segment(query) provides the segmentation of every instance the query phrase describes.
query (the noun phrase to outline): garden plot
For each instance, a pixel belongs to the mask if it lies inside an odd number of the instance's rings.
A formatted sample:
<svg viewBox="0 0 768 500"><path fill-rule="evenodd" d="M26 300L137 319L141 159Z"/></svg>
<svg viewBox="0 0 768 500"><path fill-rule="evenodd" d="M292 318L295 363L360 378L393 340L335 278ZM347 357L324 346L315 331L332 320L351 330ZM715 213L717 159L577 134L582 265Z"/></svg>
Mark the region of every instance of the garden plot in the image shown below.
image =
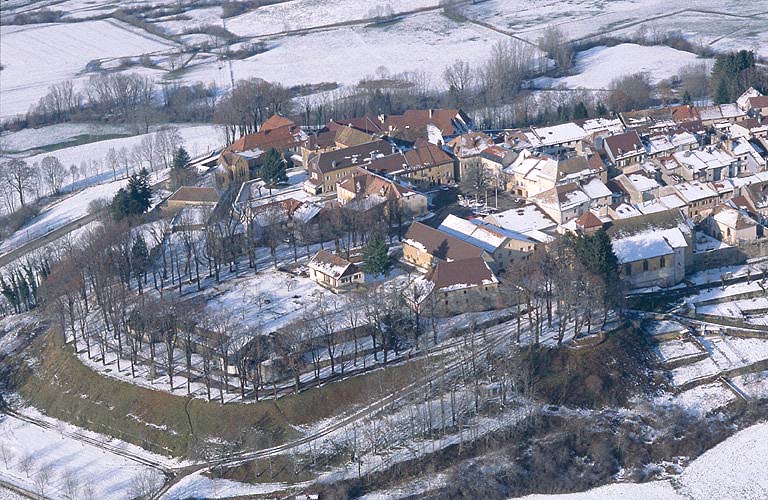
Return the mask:
<svg viewBox="0 0 768 500"><path fill-rule="evenodd" d="M718 382L702 385L682 392L674 396L673 402L685 407L689 412L697 414L705 414L723 407L736 400L736 395L722 383Z"/></svg>
<svg viewBox="0 0 768 500"><path fill-rule="evenodd" d="M7 465L0 461L0 478L31 491L40 491L42 482L45 496L58 499L67 498L66 485L68 478L78 486L77 498L128 499L132 497L131 490L132 481L138 476L151 477L153 481L162 484L163 476L159 471L92 444L80 441L61 432L65 431L87 435L159 463L172 463L168 459L150 453L135 446L77 428L55 420L55 429L42 428L12 416L2 415L0 419L0 441L13 455ZM42 479L43 475L48 477L47 482Z"/></svg>
<svg viewBox="0 0 768 500"><path fill-rule="evenodd" d="M270 50L244 60L232 61L231 65L235 80L251 77L257 77L290 85L324 82L338 82L342 84L355 84L361 79L377 74L394 74L407 71L424 73L431 85L443 85L441 75L445 67L454 62L458 53L471 64L479 64L487 59L491 44L508 37L482 27L470 24L459 24L437 13L425 13L412 16L397 22L377 27L347 26L328 31L282 37L268 42ZM185 81L214 81L227 87L231 80L229 65L212 62L199 66L191 67L182 75ZM295 57L310 51L313 57Z"/></svg>
<svg viewBox="0 0 768 500"><path fill-rule="evenodd" d="M596 90L609 88L613 79L637 73L647 73L653 83L675 76L681 68L693 63L702 61L696 55L664 46L643 46L635 44L625 43L612 47L598 46L577 54L574 71L578 74L555 79L546 77L535 80L536 86L556 88L562 86L573 89L580 88Z"/></svg>
<svg viewBox="0 0 768 500"><path fill-rule="evenodd" d="M710 357L703 360L671 370L672 384L676 387L680 387L700 381L708 380L720 373L720 369Z"/></svg>
<svg viewBox="0 0 768 500"><path fill-rule="evenodd" d="M680 323L669 320L663 320L659 321L648 321L644 323L642 327L645 334L658 340L674 338L680 337L688 332L688 328Z"/></svg>
<svg viewBox="0 0 768 500"><path fill-rule="evenodd" d="M366 19L391 12L395 13L439 5L437 0L389 0L374 2L362 2L354 0L338 0L331 2L324 0L295 0L264 6L228 20L227 28L238 36L260 36L288 30L301 30L326 25Z"/></svg>
<svg viewBox="0 0 768 500"><path fill-rule="evenodd" d="M341 302L344 300L307 278L272 269L264 270L254 276L236 280L221 287L225 289L221 294L211 298L206 306L206 314L214 314L225 311L236 316L242 323L258 327L264 335L273 332L299 319L303 312L322 300Z"/></svg>
<svg viewBox="0 0 768 500"><path fill-rule="evenodd" d="M753 281L750 283L744 282L732 284L725 287L717 287L701 290L694 295L686 298L686 302L694 306L698 309L704 305L720 302L723 303L732 300L736 300L742 298L748 298L749 296L763 294L764 289L761 283L757 281Z"/></svg>
<svg viewBox="0 0 768 500"><path fill-rule="evenodd" d="M748 397L758 399L768 399L768 370L746 374L734 377L731 381Z"/></svg>
<svg viewBox="0 0 768 500"><path fill-rule="evenodd" d="M759 325L764 325L768 324L768 297L756 297L748 299L743 299L695 307L697 313L745 321L752 324Z"/></svg>
<svg viewBox="0 0 768 500"><path fill-rule="evenodd" d="M67 24L52 24L0 27L0 52L3 69L0 73L0 85L2 92L0 96L0 118L7 118L13 115L24 113L46 93L49 86L72 79L79 87L88 77L83 74L89 61L111 58L116 58L165 51L175 47L173 43L123 23L110 19Z"/></svg>
<svg viewBox="0 0 768 500"><path fill-rule="evenodd" d="M666 364L674 363L706 354L696 343L690 340L669 340L658 344L654 349L654 352L661 361Z"/></svg>

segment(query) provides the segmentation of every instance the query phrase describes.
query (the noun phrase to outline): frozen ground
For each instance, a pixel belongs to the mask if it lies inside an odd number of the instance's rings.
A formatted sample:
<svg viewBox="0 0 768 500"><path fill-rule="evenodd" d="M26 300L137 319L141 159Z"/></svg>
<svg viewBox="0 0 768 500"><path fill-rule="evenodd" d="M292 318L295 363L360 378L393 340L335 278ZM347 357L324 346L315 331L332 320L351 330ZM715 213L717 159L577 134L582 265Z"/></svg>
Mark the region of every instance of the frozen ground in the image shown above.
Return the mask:
<svg viewBox="0 0 768 500"><path fill-rule="evenodd" d="M473 65L485 60L493 43L508 37L474 24L457 23L437 13L430 12L412 16L395 23L376 27L346 26L331 30L283 37L269 41L270 50L247 59L231 62L235 80L251 77L259 77L289 85L323 82L337 82L343 84L354 84L368 76L374 76L379 68L385 68L390 75L406 71L425 73L431 86L443 86L441 75L444 68L455 61L458 54ZM228 85L230 81L229 66L212 61L185 72L184 79L190 81L215 81L221 85ZM309 51L312 57L295 57Z"/></svg>
<svg viewBox="0 0 768 500"><path fill-rule="evenodd" d="M0 62L3 66L0 76L0 118L6 118L15 114L24 113L44 95L50 85L73 79L79 87L88 78L84 73L87 63L99 59L109 59L167 50L173 47L173 43L113 19L106 19L72 24L54 24L11 26L0 26Z"/></svg>
<svg viewBox="0 0 768 500"><path fill-rule="evenodd" d="M625 43L611 47L599 46L577 54L575 69L575 75L556 79L550 78L541 78L536 80L537 86L555 88L562 86L569 88L582 88L596 90L609 88L612 81L616 78L637 73L647 73L653 82L658 82L676 75L681 68L690 64L711 60L700 59L694 54L663 46L643 46L635 44Z"/></svg>
<svg viewBox="0 0 768 500"><path fill-rule="evenodd" d="M73 141L80 136L90 136L94 137L128 133L127 127L114 125L64 123L38 128L30 128L15 132L5 133L0 136L0 140L6 149L13 152L20 152Z"/></svg>
<svg viewBox="0 0 768 500"><path fill-rule="evenodd" d="M249 495L265 495L286 489L287 485L279 483L247 484L224 479L213 479L198 473L186 477L170 489L161 499L166 500L181 500L189 498L220 498L241 497Z"/></svg>
<svg viewBox="0 0 768 500"><path fill-rule="evenodd" d="M152 454L137 447L85 431L56 420L54 429L43 428L12 416L0 415L0 442L9 453L8 464L0 460L0 478L31 491L40 491L40 479L45 472L48 476L44 490L45 496L55 499L66 499L65 486L68 477L72 477L78 488L77 498L126 499L131 498L130 487L134 478L141 475L149 475L162 484L163 476L159 471L113 452L65 435L64 431L90 435L130 453L139 455L160 463L173 463L163 457ZM41 416L32 410L36 418Z"/></svg>

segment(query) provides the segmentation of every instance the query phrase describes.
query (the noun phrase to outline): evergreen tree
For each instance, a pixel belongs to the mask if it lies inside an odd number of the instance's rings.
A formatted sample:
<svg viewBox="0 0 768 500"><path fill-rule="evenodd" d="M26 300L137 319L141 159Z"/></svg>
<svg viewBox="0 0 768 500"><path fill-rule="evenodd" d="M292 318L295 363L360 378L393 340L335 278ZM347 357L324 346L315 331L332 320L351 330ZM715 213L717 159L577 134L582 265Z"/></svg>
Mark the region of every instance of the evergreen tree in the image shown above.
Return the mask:
<svg viewBox="0 0 768 500"><path fill-rule="evenodd" d="M388 247L381 235L376 234L370 240L363 256L363 263L362 268L365 272L370 274L375 278L380 275L386 274L392 265L391 261L388 254Z"/></svg>
<svg viewBox="0 0 768 500"><path fill-rule="evenodd" d="M191 159L189 155L185 149L181 146L174 152L172 164L172 168L177 169L186 169Z"/></svg>
<svg viewBox="0 0 768 500"><path fill-rule="evenodd" d="M608 111L606 107L602 102L598 102L595 108L595 112L596 116L601 116L605 115L609 112Z"/></svg>
<svg viewBox="0 0 768 500"><path fill-rule="evenodd" d="M127 189L122 188L115 194L110 208L113 218L120 220L126 217L139 215L147 211L151 204L152 190L149 180L149 173L145 168L130 177Z"/></svg>
<svg viewBox="0 0 768 500"><path fill-rule="evenodd" d="M276 149L272 148L265 153L262 165L260 169L260 175L262 179L270 188L275 185L280 183L287 182L286 163L280 154Z"/></svg>
<svg viewBox="0 0 768 500"><path fill-rule="evenodd" d="M588 118L588 111L586 105L580 101L575 105L573 113L573 119L583 119Z"/></svg>

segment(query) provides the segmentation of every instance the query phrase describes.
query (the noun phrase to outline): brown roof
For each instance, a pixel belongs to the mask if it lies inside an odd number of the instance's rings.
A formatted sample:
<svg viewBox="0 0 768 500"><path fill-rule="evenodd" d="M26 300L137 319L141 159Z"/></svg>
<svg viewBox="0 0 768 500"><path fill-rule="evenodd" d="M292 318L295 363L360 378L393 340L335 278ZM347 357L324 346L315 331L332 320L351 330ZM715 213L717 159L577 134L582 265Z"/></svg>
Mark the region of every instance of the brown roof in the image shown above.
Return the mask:
<svg viewBox="0 0 768 500"><path fill-rule="evenodd" d="M403 186L394 181L368 171L364 168L358 167L353 175L346 176L339 184L340 187L354 193L358 196L362 197L376 195L389 199L395 199L400 198L407 193L415 192Z"/></svg>
<svg viewBox="0 0 768 500"><path fill-rule="evenodd" d="M350 126L363 132L371 134L380 133L382 130L382 125L379 120L370 116L361 116L363 117L358 117L340 120L330 120L328 127L330 130L335 131L344 126Z"/></svg>
<svg viewBox="0 0 768 500"><path fill-rule="evenodd" d="M768 107L768 96L757 96L749 99L750 107L753 108L764 108Z"/></svg>
<svg viewBox="0 0 768 500"><path fill-rule="evenodd" d="M376 139L372 135L349 126L343 126L336 129L335 142L346 147L355 146L373 141Z"/></svg>
<svg viewBox="0 0 768 500"><path fill-rule="evenodd" d="M397 152L399 153L392 154L377 158L370 162L367 168L372 171L385 174L389 174L402 171L406 168L406 160L404 154Z"/></svg>
<svg viewBox="0 0 768 500"><path fill-rule="evenodd" d="M204 187L182 186L173 193L167 200L171 201L190 202L188 203L198 202L204 204L214 204L218 202L219 198L218 192L212 188Z"/></svg>
<svg viewBox="0 0 768 500"><path fill-rule="evenodd" d="M677 123L692 121L701 121L697 110L694 106L690 105L681 105L670 108L673 120Z"/></svg>
<svg viewBox="0 0 768 500"><path fill-rule="evenodd" d="M474 257L458 261L447 261L439 262L436 267L430 270L425 278L433 283L437 289L441 289L458 286L465 288L472 286L490 285L498 282L498 280L485 261L480 257Z"/></svg>
<svg viewBox="0 0 768 500"><path fill-rule="evenodd" d="M325 130L314 133L310 136L308 140L307 145L310 149L324 149L336 146L336 132L329 130Z"/></svg>
<svg viewBox="0 0 768 500"><path fill-rule="evenodd" d="M426 252L440 260L448 260L457 261L482 256L484 251L480 248L465 242L457 238L419 222L414 222L410 227L406 235L406 244L409 240L421 246Z"/></svg>
<svg viewBox="0 0 768 500"><path fill-rule="evenodd" d="M636 131L632 129L631 131L611 136L605 138L604 142L606 149L610 148L611 153L615 156L619 156L634 151L644 151L643 145Z"/></svg>
<svg viewBox="0 0 768 500"><path fill-rule="evenodd" d="M409 150L405 154L406 161L410 169L427 168L442 165L448 163L453 163L453 158L440 147L425 140L418 140L415 145L414 149Z"/></svg>
<svg viewBox="0 0 768 500"><path fill-rule="evenodd" d="M392 146L387 142L383 140L378 140L356 146L325 152L320 154L315 161L315 166L319 171L324 173L352 166L364 164L372 160L372 156L382 154L380 155L392 154L393 150Z"/></svg>
<svg viewBox="0 0 768 500"><path fill-rule="evenodd" d="M310 267L323 273L332 276L337 279L345 276L354 274L358 272L357 266L353 263L335 254L325 250L320 250L309 262Z"/></svg>
<svg viewBox="0 0 768 500"><path fill-rule="evenodd" d="M582 215L576 219L576 226L586 229L596 228L597 227L602 228L603 224L598 217L594 215L591 211L587 211Z"/></svg>
<svg viewBox="0 0 768 500"><path fill-rule="evenodd" d="M256 133L246 135L237 140L225 149L225 151L240 152L258 149L265 151L272 148L281 151L295 147L306 139L306 134L298 127L294 125L290 125L266 130L263 129Z"/></svg>
<svg viewBox="0 0 768 500"><path fill-rule="evenodd" d="M295 126L295 123L289 119L284 117L277 114L274 114L264 122L261 126L259 130L262 131L268 131L287 126Z"/></svg>
<svg viewBox="0 0 768 500"><path fill-rule="evenodd" d="M458 109L426 109L424 110L407 110L401 115L391 115L386 117L384 121L385 128L389 130L400 129L398 130L420 128L430 124L435 126L440 130L442 134L450 136L459 134L467 128L464 125L466 119Z"/></svg>

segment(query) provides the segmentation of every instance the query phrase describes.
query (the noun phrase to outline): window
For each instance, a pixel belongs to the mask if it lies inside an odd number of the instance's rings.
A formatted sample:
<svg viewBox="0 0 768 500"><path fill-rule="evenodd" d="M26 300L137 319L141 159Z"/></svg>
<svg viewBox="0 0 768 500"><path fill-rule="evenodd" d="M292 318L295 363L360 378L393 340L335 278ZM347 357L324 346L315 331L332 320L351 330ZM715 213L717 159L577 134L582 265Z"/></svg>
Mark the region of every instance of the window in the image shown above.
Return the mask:
<svg viewBox="0 0 768 500"><path fill-rule="evenodd" d="M661 256L659 261L660 267L660 268L664 268L666 267L666 263L665 258L664 256Z"/></svg>
<svg viewBox="0 0 768 500"><path fill-rule="evenodd" d="M648 260L644 260L643 263L643 271L648 271L649 267L649 265Z"/></svg>

